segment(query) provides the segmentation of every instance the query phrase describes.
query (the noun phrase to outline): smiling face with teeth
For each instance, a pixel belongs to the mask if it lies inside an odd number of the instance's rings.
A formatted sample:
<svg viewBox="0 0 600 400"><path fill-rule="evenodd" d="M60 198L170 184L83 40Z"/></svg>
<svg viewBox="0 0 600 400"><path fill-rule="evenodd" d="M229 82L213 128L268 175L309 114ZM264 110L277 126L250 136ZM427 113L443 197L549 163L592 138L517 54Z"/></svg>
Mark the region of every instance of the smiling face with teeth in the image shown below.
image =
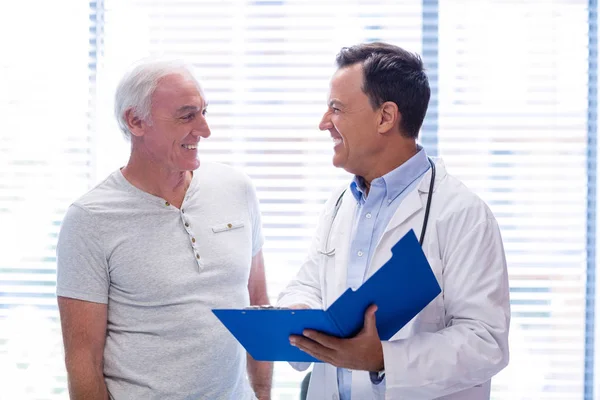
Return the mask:
<svg viewBox="0 0 600 400"><path fill-rule="evenodd" d="M151 109L149 121L138 120L131 130L133 135L132 140L133 148L138 157L142 157L159 166L163 170L174 172L192 171L198 168L200 164L197 151L198 145L201 138L207 138L212 134L205 118L207 104L203 94L196 81L184 75L178 74L172 74L161 78L151 98Z"/></svg>
<svg viewBox="0 0 600 400"><path fill-rule="evenodd" d="M330 85L328 107L319 125L320 130L328 130L333 140L334 148L333 164L353 174L367 178L378 160L378 156L385 148L386 144L385 137L382 133L382 113L380 109L374 109L362 88L363 82L363 69L362 64L358 63L349 67L341 68L333 75Z"/></svg>

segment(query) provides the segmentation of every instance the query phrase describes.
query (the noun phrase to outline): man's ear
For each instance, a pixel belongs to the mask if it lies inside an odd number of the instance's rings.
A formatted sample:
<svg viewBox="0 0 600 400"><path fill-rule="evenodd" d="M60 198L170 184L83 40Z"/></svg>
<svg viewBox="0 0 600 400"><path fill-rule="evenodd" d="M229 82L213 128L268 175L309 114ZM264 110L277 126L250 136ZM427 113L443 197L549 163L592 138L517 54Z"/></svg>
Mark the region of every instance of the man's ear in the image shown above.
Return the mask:
<svg viewBox="0 0 600 400"><path fill-rule="evenodd" d="M380 107L380 117L378 129L379 133L386 133L396 127L400 126L401 117L397 105L393 102L389 101L383 103Z"/></svg>
<svg viewBox="0 0 600 400"><path fill-rule="evenodd" d="M144 124L143 120L136 115L134 110L135 109L131 108L125 111L125 120L128 127L131 133L135 136L140 137L144 135Z"/></svg>

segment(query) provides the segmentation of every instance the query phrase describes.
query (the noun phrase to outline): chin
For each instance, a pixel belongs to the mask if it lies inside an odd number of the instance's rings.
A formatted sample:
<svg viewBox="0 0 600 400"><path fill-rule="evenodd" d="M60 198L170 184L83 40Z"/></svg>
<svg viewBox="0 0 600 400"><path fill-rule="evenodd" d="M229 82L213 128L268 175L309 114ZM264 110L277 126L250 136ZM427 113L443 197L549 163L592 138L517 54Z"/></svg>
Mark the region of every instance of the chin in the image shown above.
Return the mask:
<svg viewBox="0 0 600 400"><path fill-rule="evenodd" d="M353 175L360 175L357 170L357 168L353 168L353 166L346 161L348 160L343 159L339 159L334 157L333 161L333 165L337 168L340 168Z"/></svg>
<svg viewBox="0 0 600 400"><path fill-rule="evenodd" d="M342 154L335 153L332 160L332 164L337 168L347 169L346 168L347 162L347 158Z"/></svg>
<svg viewBox="0 0 600 400"><path fill-rule="evenodd" d="M200 162L201 161L197 160L194 162L188 162L182 163L179 165L179 169L182 171L192 171L198 169L200 166Z"/></svg>

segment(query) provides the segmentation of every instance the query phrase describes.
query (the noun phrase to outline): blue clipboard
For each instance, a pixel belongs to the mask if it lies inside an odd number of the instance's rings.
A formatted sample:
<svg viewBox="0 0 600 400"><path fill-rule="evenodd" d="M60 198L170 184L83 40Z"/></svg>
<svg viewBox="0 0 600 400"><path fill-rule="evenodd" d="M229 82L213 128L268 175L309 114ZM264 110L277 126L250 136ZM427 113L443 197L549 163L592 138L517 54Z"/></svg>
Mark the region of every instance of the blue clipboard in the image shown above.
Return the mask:
<svg viewBox="0 0 600 400"><path fill-rule="evenodd" d="M412 229L392 247L392 258L387 262L355 291L348 289L326 310L315 309L303 310L277 309L217 309L211 310L255 360L264 361L321 362L290 344L288 339L291 334L301 335L304 329L312 329L342 338L354 337L362 328L366 310L372 304L376 304L378 308L376 315L377 327L381 340L388 340L395 334L441 293L441 289Z"/></svg>

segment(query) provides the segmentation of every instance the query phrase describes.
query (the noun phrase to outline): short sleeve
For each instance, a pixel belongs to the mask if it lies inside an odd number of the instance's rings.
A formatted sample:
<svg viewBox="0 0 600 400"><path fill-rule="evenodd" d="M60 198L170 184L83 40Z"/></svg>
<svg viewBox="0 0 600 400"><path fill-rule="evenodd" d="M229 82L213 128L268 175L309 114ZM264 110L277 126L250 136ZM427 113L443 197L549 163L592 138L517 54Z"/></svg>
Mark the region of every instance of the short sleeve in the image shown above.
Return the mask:
<svg viewBox="0 0 600 400"><path fill-rule="evenodd" d="M91 214L76 204L70 206L62 222L57 245L57 296L72 298L87 301L106 304L108 300L109 283L108 264L103 247L100 240L98 231Z"/></svg>
<svg viewBox="0 0 600 400"><path fill-rule="evenodd" d="M261 249L264 243L264 238L262 232L261 217L259 203L254 186L248 177L246 187L246 191L250 216L252 224L252 255L255 256Z"/></svg>

